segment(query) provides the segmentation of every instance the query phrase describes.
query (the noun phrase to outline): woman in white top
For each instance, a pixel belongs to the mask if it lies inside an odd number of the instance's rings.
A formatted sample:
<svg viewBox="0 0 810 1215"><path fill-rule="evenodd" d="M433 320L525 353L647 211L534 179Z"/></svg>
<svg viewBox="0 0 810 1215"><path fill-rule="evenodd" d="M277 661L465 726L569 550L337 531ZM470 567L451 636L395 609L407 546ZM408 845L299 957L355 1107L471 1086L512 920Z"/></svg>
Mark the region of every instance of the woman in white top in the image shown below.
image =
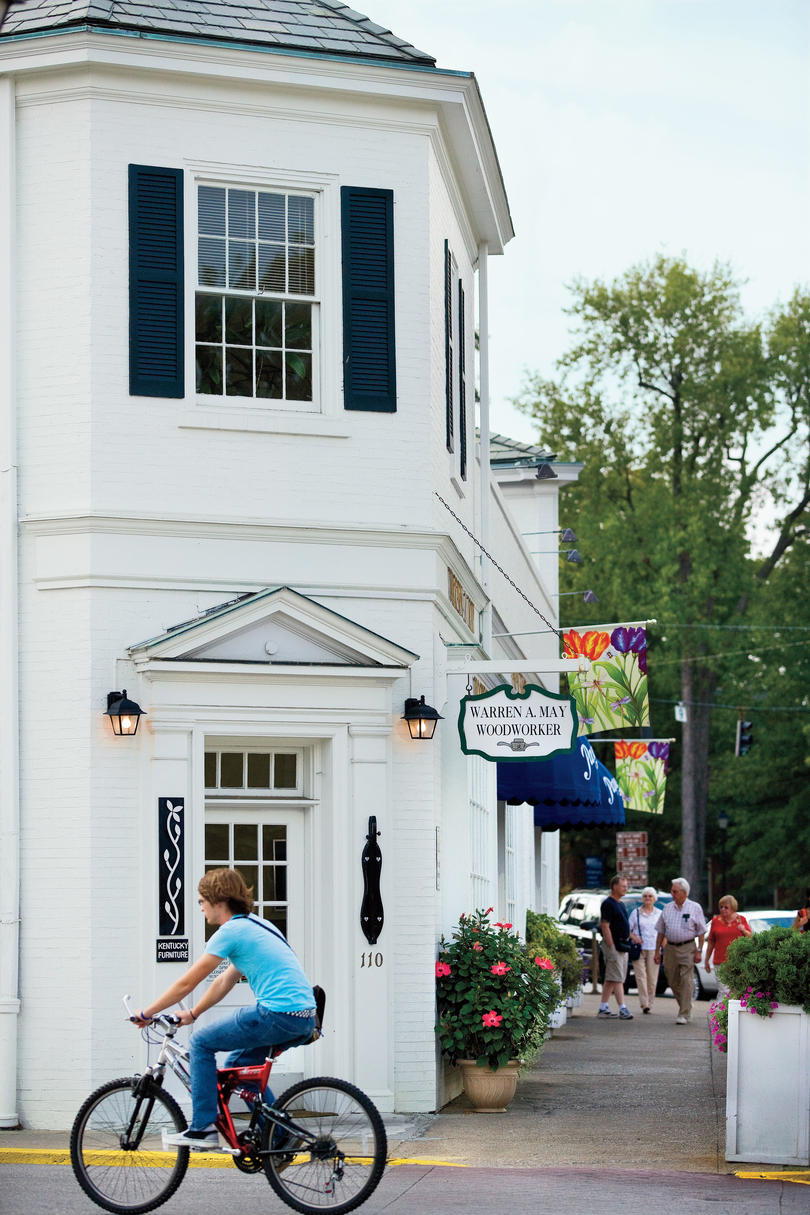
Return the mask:
<svg viewBox="0 0 810 1215"><path fill-rule="evenodd" d="M642 946L641 956L633 963L642 1013L649 1014L654 1002L659 970L659 965L654 962L658 924L661 914L660 909L655 906L656 890L648 886L643 889L641 906L633 910L630 915L630 930L631 940Z"/></svg>

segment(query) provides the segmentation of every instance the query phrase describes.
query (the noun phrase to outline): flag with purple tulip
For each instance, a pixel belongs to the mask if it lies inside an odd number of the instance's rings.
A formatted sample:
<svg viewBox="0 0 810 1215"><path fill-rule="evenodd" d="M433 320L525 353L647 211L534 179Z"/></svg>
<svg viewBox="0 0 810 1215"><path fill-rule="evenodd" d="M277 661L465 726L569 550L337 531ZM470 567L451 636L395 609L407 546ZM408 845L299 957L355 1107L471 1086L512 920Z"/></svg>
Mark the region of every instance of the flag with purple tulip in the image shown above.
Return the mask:
<svg viewBox="0 0 810 1215"><path fill-rule="evenodd" d="M565 657L587 657L592 661L588 672L571 672L568 676L570 695L574 695L582 734L649 725L649 704L647 670L647 644L646 629L641 626L619 624L608 631L599 629L567 629L563 634L563 653Z"/></svg>
<svg viewBox="0 0 810 1215"><path fill-rule="evenodd" d="M663 813L670 744L667 740L627 740L614 743L616 776L626 808L658 814Z"/></svg>

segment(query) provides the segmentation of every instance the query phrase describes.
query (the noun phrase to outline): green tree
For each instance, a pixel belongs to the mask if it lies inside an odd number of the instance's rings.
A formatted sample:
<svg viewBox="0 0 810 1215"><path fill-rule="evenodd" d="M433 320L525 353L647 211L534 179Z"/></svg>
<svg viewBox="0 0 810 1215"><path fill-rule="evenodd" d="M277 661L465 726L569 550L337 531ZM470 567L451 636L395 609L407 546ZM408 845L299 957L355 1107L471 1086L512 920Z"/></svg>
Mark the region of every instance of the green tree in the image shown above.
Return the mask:
<svg viewBox="0 0 810 1215"><path fill-rule="evenodd" d="M700 626L745 622L773 573L806 531L810 498L810 295L800 292L760 324L744 317L737 284L729 268L718 264L703 274L681 259L660 258L632 268L611 284L576 282L569 313L575 320L574 345L560 361L557 381L532 377L518 404L537 420L540 441L565 458L584 461L584 472L566 503L566 520L576 527L584 553L595 563L594 579L602 602L588 616L599 621L653 616L674 626L666 647L677 658L668 672L654 669L656 695L684 700L689 710L680 757L681 869L699 889L703 889L712 713L720 675L718 655L729 648L727 635ZM755 554L766 538L768 546L758 559Z"/></svg>

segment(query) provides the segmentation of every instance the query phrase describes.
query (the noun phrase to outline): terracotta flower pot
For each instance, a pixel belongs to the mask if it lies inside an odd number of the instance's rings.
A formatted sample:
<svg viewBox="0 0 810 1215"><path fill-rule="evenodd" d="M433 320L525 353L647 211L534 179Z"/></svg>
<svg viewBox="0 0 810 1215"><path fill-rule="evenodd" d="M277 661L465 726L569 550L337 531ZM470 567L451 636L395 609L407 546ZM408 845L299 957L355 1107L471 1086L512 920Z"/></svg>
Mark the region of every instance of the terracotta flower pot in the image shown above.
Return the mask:
<svg viewBox="0 0 810 1215"><path fill-rule="evenodd" d="M462 1072L464 1090L474 1109L478 1112L505 1112L507 1107L514 1097L521 1064L518 1060L511 1061L504 1066L493 1071L488 1067L478 1067L474 1060L457 1060Z"/></svg>

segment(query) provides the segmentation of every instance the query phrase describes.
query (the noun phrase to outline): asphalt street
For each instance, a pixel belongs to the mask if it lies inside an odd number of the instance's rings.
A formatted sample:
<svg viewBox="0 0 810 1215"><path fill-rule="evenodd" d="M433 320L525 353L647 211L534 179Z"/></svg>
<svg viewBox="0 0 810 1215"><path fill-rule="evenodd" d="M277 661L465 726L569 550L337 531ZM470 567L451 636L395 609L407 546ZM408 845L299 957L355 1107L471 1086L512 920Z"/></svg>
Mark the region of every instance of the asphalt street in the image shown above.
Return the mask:
<svg viewBox="0 0 810 1215"><path fill-rule="evenodd" d="M460 1211L494 1215L548 1212L557 1215L590 1215L610 1209L625 1215L648 1215L654 1210L677 1211L679 1215L809 1215L810 1170L782 1174L774 1165L728 1163L724 1156L725 1058L710 1048L705 1004L697 1005L690 1025L676 1027L674 1001L659 999L652 1015L625 1022L598 1020L595 997L587 997L575 1016L549 1041L535 1065L522 1076L516 1100L505 1115L475 1114L461 1096L436 1117L388 1118L391 1158L406 1162L389 1166L377 1192L361 1209L368 1215L384 1211L400 1215L447 1215ZM66 1159L67 1133L22 1131L0 1133L0 1212L4 1215L91 1215L99 1210L78 1188L69 1165L49 1162ZM287 1210L261 1176L244 1176L221 1156L209 1167L190 1169L178 1193L159 1209L167 1215L220 1215L221 1211L279 1214ZM774 1179L764 1180L735 1176L737 1172L769 1171Z"/></svg>

